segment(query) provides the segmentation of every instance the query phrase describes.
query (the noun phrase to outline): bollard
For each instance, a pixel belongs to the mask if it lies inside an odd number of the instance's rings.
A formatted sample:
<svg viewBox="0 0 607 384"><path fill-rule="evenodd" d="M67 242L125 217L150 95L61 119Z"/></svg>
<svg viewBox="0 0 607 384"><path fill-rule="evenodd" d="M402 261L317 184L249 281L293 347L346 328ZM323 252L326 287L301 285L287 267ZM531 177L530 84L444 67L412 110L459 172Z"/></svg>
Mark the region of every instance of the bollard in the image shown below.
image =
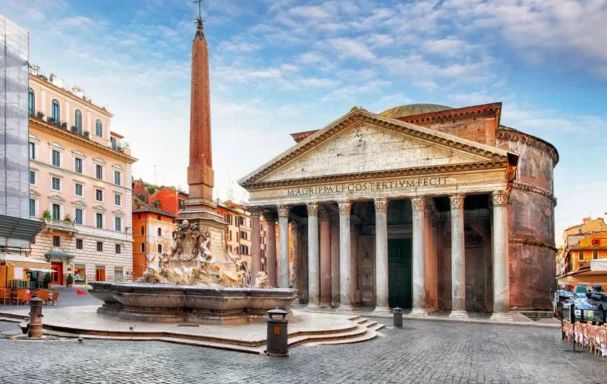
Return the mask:
<svg viewBox="0 0 607 384"><path fill-rule="evenodd" d="M34 338L38 338L43 335L42 320L43 315L42 312L42 304L45 302L37 297L30 300L30 320L29 324L28 337Z"/></svg>
<svg viewBox="0 0 607 384"><path fill-rule="evenodd" d="M279 309L275 309L267 312L269 316L267 320L267 344L266 355L277 357L284 357L288 356L288 336L287 329L288 321L286 318L288 312ZM283 316L280 318L277 316Z"/></svg>
<svg viewBox="0 0 607 384"><path fill-rule="evenodd" d="M403 320L402 313L402 309L398 307L394 307L396 308L393 308L393 319L394 327L397 328L402 328L403 326Z"/></svg>

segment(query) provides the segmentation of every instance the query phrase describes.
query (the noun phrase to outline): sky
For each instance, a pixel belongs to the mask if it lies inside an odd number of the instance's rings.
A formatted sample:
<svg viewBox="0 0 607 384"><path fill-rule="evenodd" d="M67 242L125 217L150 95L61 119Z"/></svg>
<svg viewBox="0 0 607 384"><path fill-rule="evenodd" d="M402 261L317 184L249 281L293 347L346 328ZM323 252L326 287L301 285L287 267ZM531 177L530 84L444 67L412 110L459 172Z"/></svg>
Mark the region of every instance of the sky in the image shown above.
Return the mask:
<svg viewBox="0 0 607 384"><path fill-rule="evenodd" d="M607 0L427 0L417 1L369 0L205 0L202 9L210 57L212 127L216 193L220 199L246 200L246 194L235 182L293 144L289 133L323 128L356 105L375 113L407 103L433 103L459 107L502 101L502 123L549 141L558 149L561 159L555 170L556 238L559 243L563 229L587 216L603 216L607 210L607 48ZM40 66L44 74L54 73L70 87L78 84L94 102L113 112L112 130L124 135L138 161L134 167L134 177L153 183L187 188L186 175L188 145L191 43L199 7L190 0L0 0L0 12L30 31L30 63Z"/></svg>

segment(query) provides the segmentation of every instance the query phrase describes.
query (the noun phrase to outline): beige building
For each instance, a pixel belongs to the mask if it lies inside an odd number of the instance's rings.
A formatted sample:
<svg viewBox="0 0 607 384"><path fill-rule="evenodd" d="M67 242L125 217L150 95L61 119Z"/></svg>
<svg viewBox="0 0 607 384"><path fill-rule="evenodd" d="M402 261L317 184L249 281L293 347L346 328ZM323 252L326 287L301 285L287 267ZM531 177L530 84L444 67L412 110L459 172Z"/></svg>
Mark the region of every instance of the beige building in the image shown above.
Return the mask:
<svg viewBox="0 0 607 384"><path fill-rule="evenodd" d="M296 286L310 307L334 307L347 310L354 306L374 307L378 313L385 313L392 307L411 308L412 313L420 315L437 310L450 311L453 317L467 317L467 312L487 312L497 319L507 318L511 309L550 309L550 292L554 290L554 222L553 169L558 161L558 153L552 145L534 136L500 125L501 102L454 109L443 105L421 104L400 106L377 114L356 108L320 130L293 134L296 144L238 181L249 192L252 223L252 275L261 267L259 223L262 215L279 218L278 267L268 264L268 275L277 275L279 287ZM268 249L273 249L274 236L267 234ZM292 251L295 260L291 271L287 262ZM288 243L293 239L293 251Z"/></svg>
<svg viewBox="0 0 607 384"><path fill-rule="evenodd" d="M247 266L251 265L250 251L251 245L251 220L250 212L246 210L244 206L229 201L218 204L217 211L224 219L227 225L226 232L226 244L228 251L240 256Z"/></svg>
<svg viewBox="0 0 607 384"><path fill-rule="evenodd" d="M129 281L132 277L132 215L131 165L137 160L130 154L130 148L122 143L122 136L110 130L112 114L103 107L93 104L79 88L65 89L62 80L53 75L48 78L40 73L36 66L30 72L29 101L29 122L30 192L29 209L31 217L44 221L45 229L37 237L32 247L32 256L49 261L57 272L52 274L54 284L65 285L68 275L72 275L75 284L84 284L88 281Z"/></svg>

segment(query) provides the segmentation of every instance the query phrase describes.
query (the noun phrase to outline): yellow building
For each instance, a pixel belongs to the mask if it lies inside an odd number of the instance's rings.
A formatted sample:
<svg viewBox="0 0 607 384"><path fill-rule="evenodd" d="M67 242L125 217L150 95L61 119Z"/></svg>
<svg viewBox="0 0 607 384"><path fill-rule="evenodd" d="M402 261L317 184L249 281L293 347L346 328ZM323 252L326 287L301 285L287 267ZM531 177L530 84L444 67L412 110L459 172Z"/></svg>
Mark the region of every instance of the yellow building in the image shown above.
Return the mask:
<svg viewBox="0 0 607 384"><path fill-rule="evenodd" d="M226 243L229 251L236 255L240 255L242 260L249 267L251 264L251 225L250 212L243 206L229 201L218 204L217 211L223 216L227 226L226 235Z"/></svg>
<svg viewBox="0 0 607 384"><path fill-rule="evenodd" d="M607 258L607 232L593 234L579 241L577 245L569 249L569 258L571 267L571 270L576 270L585 263L589 262L590 260Z"/></svg>

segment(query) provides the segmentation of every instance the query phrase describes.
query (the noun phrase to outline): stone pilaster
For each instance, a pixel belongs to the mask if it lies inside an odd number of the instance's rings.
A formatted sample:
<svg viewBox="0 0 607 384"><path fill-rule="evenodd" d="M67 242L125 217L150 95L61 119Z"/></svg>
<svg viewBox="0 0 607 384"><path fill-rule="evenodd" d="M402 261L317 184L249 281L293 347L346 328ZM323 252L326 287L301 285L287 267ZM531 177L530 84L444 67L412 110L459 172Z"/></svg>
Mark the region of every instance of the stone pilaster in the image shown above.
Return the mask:
<svg viewBox="0 0 607 384"><path fill-rule="evenodd" d="M332 306L336 308L339 304L339 289L340 285L339 254L339 214L332 214L330 222L331 249L331 286Z"/></svg>
<svg viewBox="0 0 607 384"><path fill-rule="evenodd" d="M322 307L330 307L332 302L331 289L331 260L330 213L324 206L321 206L319 211L320 231L320 274L321 278L320 283L320 303Z"/></svg>
<svg viewBox="0 0 607 384"><path fill-rule="evenodd" d="M289 236L288 225L290 206L286 205L281 205L278 207L279 223L279 234L280 232L279 240L280 242L279 247L280 251L279 256L279 288L289 288L290 284L289 246Z"/></svg>
<svg viewBox="0 0 607 384"><path fill-rule="evenodd" d="M509 284L508 245L508 215L507 208L509 193L505 191L495 191L492 195L493 217L493 299L493 311L492 320L511 320L508 314L510 310L509 301Z"/></svg>
<svg viewBox="0 0 607 384"><path fill-rule="evenodd" d="M452 254L451 258L452 282L452 308L449 316L453 318L468 318L466 307L466 285L465 262L465 240L464 217L464 205L465 195L450 195L451 215L451 250Z"/></svg>
<svg viewBox="0 0 607 384"><path fill-rule="evenodd" d="M388 266L388 238L387 217L388 201L382 198L374 200L375 210L376 248L376 279L375 286L376 290L375 294L376 304L374 312L379 313L384 313L388 314L390 310L389 305L389 284L388 277L389 273Z"/></svg>
<svg viewBox="0 0 607 384"><path fill-rule="evenodd" d="M339 202L339 235L340 241L339 254L340 278L339 282L340 290L340 301L339 310L344 311L348 311L352 310L352 302L351 281L352 278L351 273L351 241L350 220L351 202Z"/></svg>
<svg viewBox="0 0 607 384"><path fill-rule="evenodd" d="M277 287L277 270L276 247L276 217L274 213L267 211L263 213L266 223L266 262L267 276L270 283L273 287Z"/></svg>
<svg viewBox="0 0 607 384"><path fill-rule="evenodd" d="M412 229L413 233L412 240L413 276L413 302L411 315L423 315L427 314L426 305L425 262L425 217L426 197L418 197L412 199L412 214L413 218Z"/></svg>
<svg viewBox="0 0 607 384"><path fill-rule="evenodd" d="M308 296L309 294L308 305L309 308L318 308L320 301L320 278L319 239L318 211L319 207L318 204L308 204L307 208L308 212Z"/></svg>
<svg viewBox="0 0 607 384"><path fill-rule="evenodd" d="M251 282L252 286L255 286L258 272L261 270L261 230L260 225L261 207L248 207L251 214Z"/></svg>

